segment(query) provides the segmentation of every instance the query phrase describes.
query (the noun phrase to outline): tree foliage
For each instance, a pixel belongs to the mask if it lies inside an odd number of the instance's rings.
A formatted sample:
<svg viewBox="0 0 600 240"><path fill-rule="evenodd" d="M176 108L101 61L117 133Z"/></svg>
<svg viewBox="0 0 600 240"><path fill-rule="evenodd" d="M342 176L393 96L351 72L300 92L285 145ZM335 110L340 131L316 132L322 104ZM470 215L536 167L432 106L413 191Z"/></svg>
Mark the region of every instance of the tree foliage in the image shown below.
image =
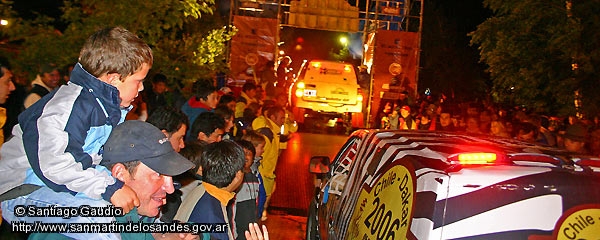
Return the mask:
<svg viewBox="0 0 600 240"><path fill-rule="evenodd" d="M493 11L493 16L478 26L476 30L470 34L472 38L471 43L479 46L481 61L488 65L487 69L493 82L492 94L495 100L506 103L523 105L531 109L552 114L574 114L578 111L589 115L597 113L599 109L599 90L597 66L600 60L599 36L600 32L600 1L576 1L552 0L484 0L485 6ZM575 108L576 95L578 91L582 105L580 109Z"/></svg>
<svg viewBox="0 0 600 240"><path fill-rule="evenodd" d="M156 1L134 0L129 1L113 0L64 0L61 19L54 19L40 14L36 19L24 19L9 8L13 2L7 1L0 2L0 7L3 15L12 17L13 24L2 33L9 41L19 47L18 54L13 54L11 60L13 68L36 74L37 65L48 62L53 62L61 66L75 63L81 47L88 36L98 29L111 26L121 26L138 35L153 48L155 60L152 72L161 72L170 78L185 82L192 82L199 78L208 77L218 71L227 71L228 67L225 58L226 43L235 33L235 29L228 27L222 17L213 15L215 0L172 0ZM56 21L64 23L64 29L56 29Z"/></svg>

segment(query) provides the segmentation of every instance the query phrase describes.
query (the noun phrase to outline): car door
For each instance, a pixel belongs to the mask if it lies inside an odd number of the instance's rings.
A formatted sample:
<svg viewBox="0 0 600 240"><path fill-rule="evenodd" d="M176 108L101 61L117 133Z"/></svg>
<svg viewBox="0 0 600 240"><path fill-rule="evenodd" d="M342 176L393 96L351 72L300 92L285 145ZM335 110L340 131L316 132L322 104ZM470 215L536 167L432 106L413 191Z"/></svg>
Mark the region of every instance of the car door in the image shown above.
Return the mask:
<svg viewBox="0 0 600 240"><path fill-rule="evenodd" d="M338 223L340 220L340 211L338 211L344 207L341 201L341 196L345 189L346 184L348 180L348 176L351 170L351 166L356 157L357 150L361 141L359 137L350 137L333 160L330 169L330 173L327 181L322 189L322 193L319 202L321 206L319 209L319 229L321 240L330 239L340 239L339 234Z"/></svg>

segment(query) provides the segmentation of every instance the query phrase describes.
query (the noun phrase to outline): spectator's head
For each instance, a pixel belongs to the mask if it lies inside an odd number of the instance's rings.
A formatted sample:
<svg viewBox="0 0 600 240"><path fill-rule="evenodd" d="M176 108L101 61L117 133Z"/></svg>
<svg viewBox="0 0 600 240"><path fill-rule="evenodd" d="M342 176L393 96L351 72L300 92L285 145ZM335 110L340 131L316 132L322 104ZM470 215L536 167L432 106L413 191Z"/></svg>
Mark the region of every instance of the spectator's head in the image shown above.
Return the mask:
<svg viewBox="0 0 600 240"><path fill-rule="evenodd" d="M257 92L257 87L255 83L251 82L247 82L242 86L242 90L248 97L253 98L256 96Z"/></svg>
<svg viewBox="0 0 600 240"><path fill-rule="evenodd" d="M566 150L573 152L584 152L585 146L588 136L588 129L584 124L580 123L577 123L567 126L565 132L562 136L564 139L564 146Z"/></svg>
<svg viewBox="0 0 600 240"><path fill-rule="evenodd" d="M222 136L224 133L225 123L224 119L213 112L203 112L197 117L192 125L191 132L192 136L196 139L208 143L218 142L222 140Z"/></svg>
<svg viewBox="0 0 600 240"><path fill-rule="evenodd" d="M536 141L538 133L538 128L533 124L529 122L522 122L524 123L520 123L517 136L517 139L527 142L533 143Z"/></svg>
<svg viewBox="0 0 600 240"><path fill-rule="evenodd" d="M183 173L194 166L191 162L174 151L167 138L159 129L148 123L142 121L132 120L123 123L114 128L104 146L103 159L101 164L111 170L113 176L127 185L136 193L140 201L138 212L142 216L154 217L158 215L161 207L166 200L166 195L174 191L172 177Z"/></svg>
<svg viewBox="0 0 600 240"><path fill-rule="evenodd" d="M278 106L273 106L275 107L268 108L266 111L266 116L271 120L279 127L283 125L285 120L285 113L284 109Z"/></svg>
<svg viewBox="0 0 600 240"><path fill-rule="evenodd" d="M60 81L60 73L59 68L56 64L50 63L46 64L44 64L40 67L40 71L39 74L42 81L46 86L52 89L56 88L59 85Z"/></svg>
<svg viewBox="0 0 600 240"><path fill-rule="evenodd" d="M501 121L495 120L497 121L492 121L490 125L490 134L494 136L506 137L510 137L510 136L507 131L505 126L504 125Z"/></svg>
<svg viewBox="0 0 600 240"><path fill-rule="evenodd" d="M251 142L255 149L255 156L258 157L262 156L266 142L265 136L258 132L253 130L249 130L242 136L242 140L245 140Z"/></svg>
<svg viewBox="0 0 600 240"><path fill-rule="evenodd" d="M154 77L152 79L152 89L154 93L159 94L163 94L167 89L167 78L164 74L160 74L161 73L154 75Z"/></svg>
<svg viewBox="0 0 600 240"><path fill-rule="evenodd" d="M192 176L197 175L201 175L202 168L201 166L201 162L202 154L206 145L206 143L194 140L195 141L189 141L185 143L186 147L181 150L180 154L184 157L188 159L190 161L196 166L188 171Z"/></svg>
<svg viewBox="0 0 600 240"><path fill-rule="evenodd" d="M245 161L244 150L237 144L230 140L223 140L225 141L216 142L206 145L201 159L202 173L202 180L219 188L225 187L232 183L237 173L242 170Z"/></svg>
<svg viewBox="0 0 600 240"><path fill-rule="evenodd" d="M100 30L91 35L86 41L80 52L79 58L79 62L83 68L89 73L102 81L114 86L118 89L122 107L129 107L139 91L144 90L143 81L147 74L153 63L153 58L152 51L148 45L134 34L120 27L114 27Z"/></svg>
<svg viewBox="0 0 600 240"><path fill-rule="evenodd" d="M440 125L444 127L448 126L452 124L452 121L450 113L446 112L442 112L440 115L439 120L440 118Z"/></svg>
<svg viewBox="0 0 600 240"><path fill-rule="evenodd" d="M468 116L466 120L466 127L465 131L469 133L480 133L479 122L478 117L474 116Z"/></svg>
<svg viewBox="0 0 600 240"><path fill-rule="evenodd" d="M268 110L269 109L273 107L277 106L276 102L273 100L265 100L262 105L261 107L262 109L262 115L268 116L266 115Z"/></svg>
<svg viewBox="0 0 600 240"><path fill-rule="evenodd" d="M399 113L400 111L400 115L404 118L406 118L411 114L411 110L409 106L405 105L401 107Z"/></svg>
<svg viewBox="0 0 600 240"><path fill-rule="evenodd" d="M234 125L234 111L230 109L226 106L220 105L222 106L217 106L214 111L217 115L222 117L224 119L225 123L224 131L227 132L229 132Z"/></svg>
<svg viewBox="0 0 600 240"><path fill-rule="evenodd" d="M430 116L426 114L422 114L421 116L420 114L420 123L422 124L426 124L430 123Z"/></svg>
<svg viewBox="0 0 600 240"><path fill-rule="evenodd" d="M235 111L236 101L236 99L234 95L232 94L223 94L219 99L219 103L218 101L217 107L221 105L223 105L232 110L233 111Z"/></svg>
<svg viewBox="0 0 600 240"><path fill-rule="evenodd" d="M243 168L244 173L245 172L251 172L251 168L250 168L254 162L255 154L256 156L256 151L252 143L248 141L244 140L239 140L235 142L242 147L245 155L245 160Z"/></svg>
<svg viewBox="0 0 600 240"><path fill-rule="evenodd" d="M262 115L262 106L259 104L255 102L251 102L253 103L248 104L244 110L243 114L243 118L245 119L252 120Z"/></svg>
<svg viewBox="0 0 600 240"><path fill-rule="evenodd" d="M10 70L7 66L0 64L0 104L4 104L8 98L10 93L15 90L15 86L12 80L13 76L12 72Z"/></svg>
<svg viewBox="0 0 600 240"><path fill-rule="evenodd" d="M203 103L212 109L216 108L218 101L219 96L216 87L212 84L210 80L204 79L200 79L193 84L193 88L195 93L196 100L197 100Z"/></svg>
<svg viewBox="0 0 600 240"><path fill-rule="evenodd" d="M174 150L178 152L185 147L184 139L186 131L189 126L189 121L187 116L180 110L176 108L169 106L162 106L153 111L150 115L146 121L151 124L160 129L169 139L171 143Z"/></svg>

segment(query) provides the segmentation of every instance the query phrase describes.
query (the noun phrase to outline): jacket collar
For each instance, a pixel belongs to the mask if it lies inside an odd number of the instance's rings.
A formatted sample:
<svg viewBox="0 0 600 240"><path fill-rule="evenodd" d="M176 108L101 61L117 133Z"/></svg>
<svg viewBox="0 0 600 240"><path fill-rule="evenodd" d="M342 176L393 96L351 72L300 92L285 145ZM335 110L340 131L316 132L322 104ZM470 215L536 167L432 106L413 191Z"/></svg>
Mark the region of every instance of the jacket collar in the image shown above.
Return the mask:
<svg viewBox="0 0 600 240"><path fill-rule="evenodd" d="M99 99L109 114L109 116L114 116L118 112L118 117L114 119L111 117L110 122L115 125L119 122L120 118L120 103L119 92L116 87L104 82L97 78L92 75L84 69L82 67L80 63L77 63L72 71L69 83L73 83L82 87L83 87L84 91L88 92L94 96L95 98Z"/></svg>
<svg viewBox="0 0 600 240"><path fill-rule="evenodd" d="M203 181L202 184L210 195L216 198L220 202L222 206L227 206L229 201L235 196L235 194L222 189Z"/></svg>
<svg viewBox="0 0 600 240"><path fill-rule="evenodd" d="M198 100L197 101L195 96L194 96L189 99L188 104L193 108L202 108L207 110L210 111L212 110L212 108L201 101Z"/></svg>

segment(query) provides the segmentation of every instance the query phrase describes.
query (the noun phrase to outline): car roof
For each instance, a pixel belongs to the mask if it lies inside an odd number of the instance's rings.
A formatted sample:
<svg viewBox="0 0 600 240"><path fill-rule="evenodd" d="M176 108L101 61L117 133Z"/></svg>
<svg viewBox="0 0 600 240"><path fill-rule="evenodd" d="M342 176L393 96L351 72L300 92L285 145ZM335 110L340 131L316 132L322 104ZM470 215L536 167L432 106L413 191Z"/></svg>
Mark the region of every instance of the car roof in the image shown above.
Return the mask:
<svg viewBox="0 0 600 240"><path fill-rule="evenodd" d="M590 161L599 160L600 158L591 156L579 155L561 149L529 143L513 139L484 135L475 135L463 133L420 130L388 130L364 129L353 132L350 137L357 137L368 143L363 145L363 154L370 154L384 150L388 153L413 152L405 154L427 158L436 159L447 165L440 165L439 168L447 168L453 158L462 153L496 153L503 164L515 165L559 167L572 166L580 167L576 163L582 160ZM600 168L592 168L600 173Z"/></svg>

